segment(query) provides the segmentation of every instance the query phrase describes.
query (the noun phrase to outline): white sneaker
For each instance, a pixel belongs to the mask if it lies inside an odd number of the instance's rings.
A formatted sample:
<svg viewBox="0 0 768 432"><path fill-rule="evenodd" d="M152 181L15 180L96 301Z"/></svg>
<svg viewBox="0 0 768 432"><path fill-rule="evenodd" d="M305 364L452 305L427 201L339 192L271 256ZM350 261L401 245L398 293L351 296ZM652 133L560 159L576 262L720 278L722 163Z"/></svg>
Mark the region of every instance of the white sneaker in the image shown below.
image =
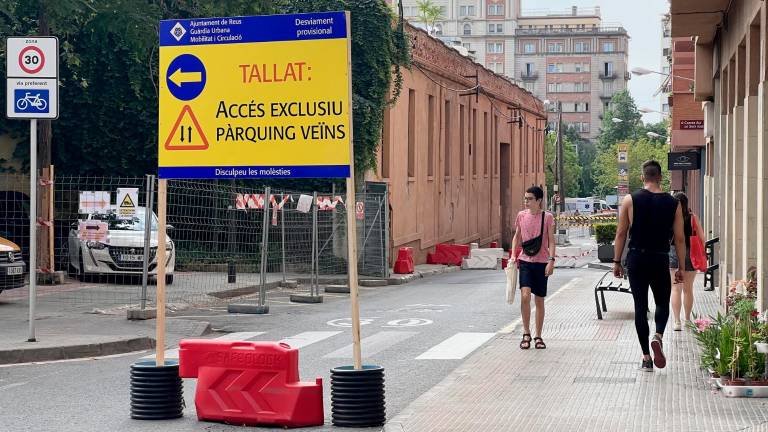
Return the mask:
<svg viewBox="0 0 768 432"><path fill-rule="evenodd" d="M680 331L682 330L682 326L680 321L675 321L673 326L673 330L676 331Z"/></svg>

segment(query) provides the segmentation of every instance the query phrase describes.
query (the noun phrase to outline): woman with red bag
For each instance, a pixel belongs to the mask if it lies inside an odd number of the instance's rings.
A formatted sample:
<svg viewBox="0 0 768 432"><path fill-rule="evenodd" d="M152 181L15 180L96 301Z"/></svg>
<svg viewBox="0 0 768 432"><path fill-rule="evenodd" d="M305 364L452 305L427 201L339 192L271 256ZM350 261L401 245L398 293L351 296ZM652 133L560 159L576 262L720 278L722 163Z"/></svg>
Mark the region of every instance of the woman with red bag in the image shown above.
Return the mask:
<svg viewBox="0 0 768 432"><path fill-rule="evenodd" d="M679 263L677 257L674 244L672 244L669 252L670 260L670 273L672 281L672 289L671 298L672 312L674 320L673 329L676 331L682 331L682 325L680 317L681 309L681 305L684 309L686 322L691 321L691 313L693 305L693 285L697 270L692 261L691 253L692 251L692 242L696 242L694 249L699 252L698 244L701 240L698 234L703 232L695 215L690 212L687 194L682 192L678 192L673 195L679 202L682 209L684 221L684 232L686 248L685 263ZM675 273L678 268L683 272L683 283L675 283Z"/></svg>

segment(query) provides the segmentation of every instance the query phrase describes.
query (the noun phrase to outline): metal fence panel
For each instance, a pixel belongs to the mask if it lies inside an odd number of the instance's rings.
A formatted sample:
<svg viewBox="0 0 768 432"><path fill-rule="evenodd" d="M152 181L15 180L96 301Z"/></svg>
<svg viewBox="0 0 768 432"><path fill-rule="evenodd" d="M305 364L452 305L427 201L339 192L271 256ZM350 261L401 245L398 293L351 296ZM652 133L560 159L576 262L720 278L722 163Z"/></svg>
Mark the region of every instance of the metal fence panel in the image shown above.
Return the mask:
<svg viewBox="0 0 768 432"><path fill-rule="evenodd" d="M272 288L287 279L302 281L298 291L308 290L312 279L347 279L346 234L346 211L354 211L354 203L344 203L336 197L345 197L344 191L305 191L271 190L272 201L263 189L254 190L229 181L199 181L173 180L168 182L167 209L169 248L167 300L171 307L224 307L239 297L257 294L261 285L263 219L267 216L265 275L266 288ZM109 239L103 242L88 242L80 238L78 221L87 217L80 209L80 196L82 191L101 191L110 193L110 209L115 211L117 188L138 188L138 207L147 207L147 190L156 191L156 178L147 177L59 177L55 178L53 199L55 211L54 236L55 270L66 271L69 277L64 285L39 287L39 300L82 308L125 308L154 303L156 231L144 232L145 222L139 219L123 222L98 215L110 224ZM388 204L385 190L367 191L358 195L357 200L365 203L364 219L358 221L359 274L369 277L388 277ZM0 174L0 236L8 237L28 251L28 177ZM317 194L321 203L316 211L302 212L297 209L299 197ZM149 278L146 290L141 289L145 236L148 232L151 238L148 261ZM22 300L28 297L27 288L2 293L4 298ZM82 268L100 271L99 275L85 273ZM157 201L154 194L151 207L156 215ZM49 253L45 247L39 253Z"/></svg>

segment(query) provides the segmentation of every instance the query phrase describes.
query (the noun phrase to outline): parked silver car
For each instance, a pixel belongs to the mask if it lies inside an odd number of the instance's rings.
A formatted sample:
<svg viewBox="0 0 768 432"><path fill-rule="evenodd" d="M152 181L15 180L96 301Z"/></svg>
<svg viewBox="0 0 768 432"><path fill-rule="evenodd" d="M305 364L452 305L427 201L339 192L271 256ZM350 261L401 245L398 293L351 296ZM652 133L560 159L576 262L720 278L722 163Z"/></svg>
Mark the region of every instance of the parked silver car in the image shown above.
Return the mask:
<svg viewBox="0 0 768 432"><path fill-rule="evenodd" d="M138 276L142 274L145 237L145 207L137 207L135 216L125 219L118 218L116 210L110 210L106 213L98 214L79 214L79 220L94 221L101 221L108 224L108 231L103 241L85 240L81 239L77 223L73 224L68 237L69 270L71 274L77 274L82 280L92 275L115 275ZM157 218L153 211L151 218L151 235L148 273L153 276L157 274L157 262L156 255L158 240ZM170 237L166 235L166 284L172 284L175 264L175 247ZM173 230L170 225L168 229Z"/></svg>

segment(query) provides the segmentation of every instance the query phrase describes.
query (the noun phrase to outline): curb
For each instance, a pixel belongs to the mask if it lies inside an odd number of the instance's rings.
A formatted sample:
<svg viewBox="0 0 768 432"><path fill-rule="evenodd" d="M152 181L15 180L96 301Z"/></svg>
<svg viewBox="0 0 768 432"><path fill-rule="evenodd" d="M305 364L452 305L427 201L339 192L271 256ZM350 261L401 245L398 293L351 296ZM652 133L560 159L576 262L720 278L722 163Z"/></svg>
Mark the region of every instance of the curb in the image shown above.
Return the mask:
<svg viewBox="0 0 768 432"><path fill-rule="evenodd" d="M155 348L155 339L148 337L140 337L107 342L53 347L16 349L4 351L0 351L0 364L10 364L40 362L104 356L133 352Z"/></svg>
<svg viewBox="0 0 768 432"><path fill-rule="evenodd" d="M398 277L391 277L387 279L388 285L403 285L411 282L415 280L441 274L463 271L460 266L444 266L446 267L424 270L415 270L413 274L402 275Z"/></svg>
<svg viewBox="0 0 768 432"><path fill-rule="evenodd" d="M596 261L588 264L588 268L609 271L613 269L613 267L612 266L598 261Z"/></svg>

